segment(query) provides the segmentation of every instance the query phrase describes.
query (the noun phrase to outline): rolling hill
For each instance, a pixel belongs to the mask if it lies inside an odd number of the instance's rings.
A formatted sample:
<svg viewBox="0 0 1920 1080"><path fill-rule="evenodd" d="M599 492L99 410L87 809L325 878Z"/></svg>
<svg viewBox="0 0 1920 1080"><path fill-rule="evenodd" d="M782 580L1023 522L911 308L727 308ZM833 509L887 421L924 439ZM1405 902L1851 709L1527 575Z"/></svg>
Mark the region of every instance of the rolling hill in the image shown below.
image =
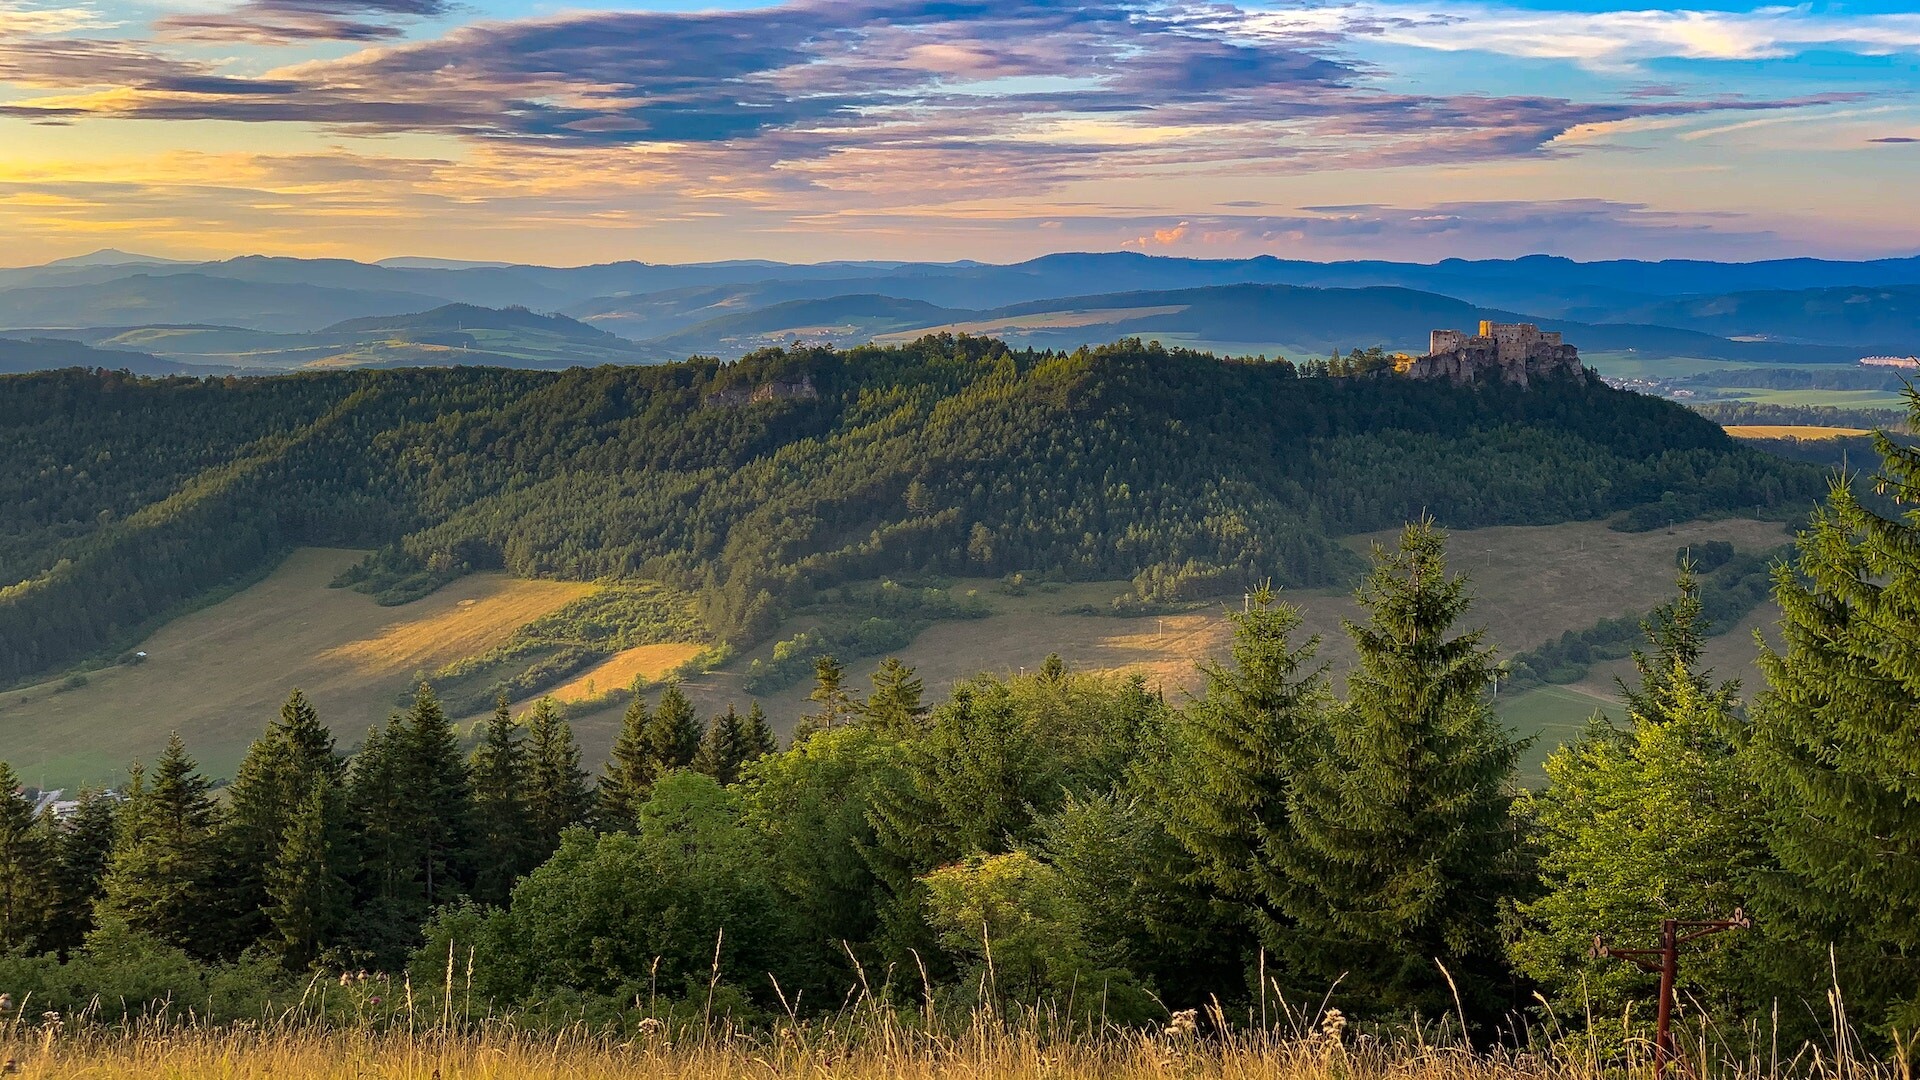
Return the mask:
<svg viewBox="0 0 1920 1080"><path fill-rule="evenodd" d="M263 330L294 331L314 329L344 319L373 314L398 314L437 306L445 300L424 294L346 289L310 284L254 281L192 273L152 273L144 266L141 272L96 283L0 289L0 327L48 327L158 323L207 323Z"/></svg>
<svg viewBox="0 0 1920 1080"><path fill-rule="evenodd" d="M1780 291L1739 292L1672 299L1615 313L1626 320L1672 326L1728 337L1760 337L1792 342L1820 342L1852 346L1855 352L1874 351L1904 355L1920 352L1920 286L1889 285Z"/></svg>
<svg viewBox="0 0 1920 1080"><path fill-rule="evenodd" d="M0 582L0 685L116 653L184 604L261 571L298 544L375 549L347 580L386 601L407 601L476 571L575 581L655 581L690 596L707 635L740 645L761 641L792 611L842 583L890 575L1049 576L1063 580L1128 580L1141 604L1237 590L1266 579L1304 587L1344 582L1357 561L1336 539L1431 512L1453 528L1623 517L1628 528L1747 508L1797 514L1824 490L1824 473L1748 450L1687 409L1578 378L1520 388L1442 385L1393 377L1305 378L1290 364L1243 363L1131 344L1067 355L1012 352L993 340L930 337L905 348L772 351L729 366L710 361L546 372L482 368L320 372L282 378L192 381L62 372L0 381Z"/></svg>

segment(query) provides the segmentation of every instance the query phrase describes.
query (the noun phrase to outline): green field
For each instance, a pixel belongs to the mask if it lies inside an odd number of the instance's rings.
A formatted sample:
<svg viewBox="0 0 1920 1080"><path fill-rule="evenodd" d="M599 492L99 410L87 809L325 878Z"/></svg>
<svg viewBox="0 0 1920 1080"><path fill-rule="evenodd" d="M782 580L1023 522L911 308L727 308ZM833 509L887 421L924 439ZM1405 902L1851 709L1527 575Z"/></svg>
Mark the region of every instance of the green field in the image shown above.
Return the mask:
<svg viewBox="0 0 1920 1080"><path fill-rule="evenodd" d="M1548 685L1517 693L1503 693L1497 707L1498 713L1507 728L1517 736L1534 740L1523 756L1519 776L1524 783L1532 784L1545 781L1542 765L1554 749L1578 735L1590 717L1599 712L1618 712L1618 701L1570 687Z"/></svg>
<svg viewBox="0 0 1920 1080"><path fill-rule="evenodd" d="M1846 409L1864 409L1904 412L1908 405L1900 393L1891 391L1817 390L1787 390L1752 388L1727 388L1723 391L1731 396L1725 400L1732 400L1788 406L1827 406Z"/></svg>

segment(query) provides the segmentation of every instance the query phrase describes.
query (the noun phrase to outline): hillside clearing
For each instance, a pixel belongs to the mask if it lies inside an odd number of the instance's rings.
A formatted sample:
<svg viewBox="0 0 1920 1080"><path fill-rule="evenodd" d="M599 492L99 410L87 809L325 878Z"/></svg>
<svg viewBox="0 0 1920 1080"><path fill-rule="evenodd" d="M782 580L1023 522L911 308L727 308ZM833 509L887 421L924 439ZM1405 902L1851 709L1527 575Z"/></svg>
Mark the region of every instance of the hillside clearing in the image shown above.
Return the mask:
<svg viewBox="0 0 1920 1080"><path fill-rule="evenodd" d="M1830 439L1872 434L1869 429L1846 427L1825 427L1809 425L1729 425L1724 427L1727 433L1737 438L1771 439L1786 438L1809 440Z"/></svg>
<svg viewBox="0 0 1920 1080"><path fill-rule="evenodd" d="M641 645L615 654L548 692L557 701L569 703L592 699L631 685L637 679L653 681L698 657L708 646L693 642L669 642Z"/></svg>
<svg viewBox="0 0 1920 1080"><path fill-rule="evenodd" d="M0 695L0 758L12 762L27 783L63 786L112 781L131 760L154 758L171 730L178 730L211 776L231 776L248 743L275 713L291 687L301 687L346 747L357 743L368 726L384 718L418 672L497 644L521 625L593 590L593 586L483 574L466 577L411 605L383 608L363 593L326 586L365 553L338 549L300 549L264 580L229 599L171 622L142 642L146 663L91 672L82 686L65 690L59 680Z"/></svg>

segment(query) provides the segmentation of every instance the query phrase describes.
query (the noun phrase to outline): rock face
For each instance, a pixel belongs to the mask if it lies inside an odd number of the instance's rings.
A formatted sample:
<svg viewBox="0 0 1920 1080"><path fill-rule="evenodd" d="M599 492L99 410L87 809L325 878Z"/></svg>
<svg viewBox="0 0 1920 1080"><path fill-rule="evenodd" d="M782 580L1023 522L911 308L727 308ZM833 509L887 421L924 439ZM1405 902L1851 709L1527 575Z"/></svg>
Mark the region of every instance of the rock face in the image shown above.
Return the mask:
<svg viewBox="0 0 1920 1080"><path fill-rule="evenodd" d="M1478 334L1470 335L1458 330L1433 330L1428 355L1409 360L1399 367L1402 373L1413 378L1445 379L1457 383L1469 383L1489 378L1524 386L1539 378L1584 376L1576 347L1563 343L1559 332L1542 332L1535 324L1502 324L1482 321Z"/></svg>
<svg viewBox="0 0 1920 1080"><path fill-rule="evenodd" d="M736 387L708 394L704 400L708 407L735 407L781 400L814 400L819 396L811 375L804 374L790 380L777 380L755 387Z"/></svg>

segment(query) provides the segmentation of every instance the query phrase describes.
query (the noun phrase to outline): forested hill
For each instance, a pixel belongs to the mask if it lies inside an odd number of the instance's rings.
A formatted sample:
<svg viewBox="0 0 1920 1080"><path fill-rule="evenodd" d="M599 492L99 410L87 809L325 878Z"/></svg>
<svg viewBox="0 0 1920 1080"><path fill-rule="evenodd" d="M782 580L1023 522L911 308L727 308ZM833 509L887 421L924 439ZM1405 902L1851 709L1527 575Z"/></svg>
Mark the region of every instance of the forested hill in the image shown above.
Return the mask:
<svg viewBox="0 0 1920 1080"><path fill-rule="evenodd" d="M1349 576L1352 558L1329 537L1394 525L1428 510L1447 526L1549 522L1621 513L1625 527L1654 527L1706 511L1767 507L1800 512L1824 491L1824 473L1744 449L1687 409L1578 378L1522 390L1501 386L1463 387L1236 362L1130 342L1069 355L1010 351L993 340L933 337L902 347L767 352L739 361L535 372L482 368L342 371L257 379L143 379L110 372L67 371L0 378L0 583L0 685L128 645L140 628L211 588L259 571L293 544L324 543L381 549L360 574L360 585L397 602L473 568L501 567L520 575L659 578L699 591L708 623L735 642L756 638L808 590L883 574L1029 572L1080 578L1135 578L1144 596L1236 589L1244 582L1321 583Z"/></svg>

